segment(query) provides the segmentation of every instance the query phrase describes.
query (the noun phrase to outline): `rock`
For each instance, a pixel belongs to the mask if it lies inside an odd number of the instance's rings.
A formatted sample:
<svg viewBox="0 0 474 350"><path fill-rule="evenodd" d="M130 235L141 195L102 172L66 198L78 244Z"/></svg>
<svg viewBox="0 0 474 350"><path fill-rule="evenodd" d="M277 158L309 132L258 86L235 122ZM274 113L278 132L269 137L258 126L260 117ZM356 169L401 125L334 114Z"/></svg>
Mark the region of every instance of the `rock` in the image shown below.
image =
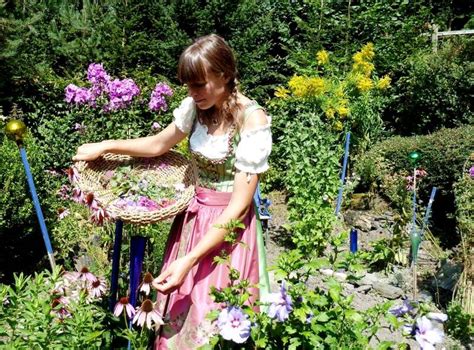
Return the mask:
<svg viewBox="0 0 474 350"><path fill-rule="evenodd" d="M372 285L362 285L355 289L356 292L362 293L366 293L372 289Z"/></svg>
<svg viewBox="0 0 474 350"><path fill-rule="evenodd" d="M382 281L378 281L373 284L373 286L374 290L382 296L388 299L396 299L402 296L403 295L403 291L401 288L393 286L389 284Z"/></svg>
<svg viewBox="0 0 474 350"><path fill-rule="evenodd" d="M365 285L369 285L372 286L375 282L379 281L380 277L375 274L369 273L366 274L366 275L359 280L355 281L354 283L359 286Z"/></svg>
<svg viewBox="0 0 474 350"><path fill-rule="evenodd" d="M461 265L448 261L443 263L443 264L437 274L436 278L432 282L432 286L435 288L441 288L447 290L452 291L456 283L457 282L462 271Z"/></svg>

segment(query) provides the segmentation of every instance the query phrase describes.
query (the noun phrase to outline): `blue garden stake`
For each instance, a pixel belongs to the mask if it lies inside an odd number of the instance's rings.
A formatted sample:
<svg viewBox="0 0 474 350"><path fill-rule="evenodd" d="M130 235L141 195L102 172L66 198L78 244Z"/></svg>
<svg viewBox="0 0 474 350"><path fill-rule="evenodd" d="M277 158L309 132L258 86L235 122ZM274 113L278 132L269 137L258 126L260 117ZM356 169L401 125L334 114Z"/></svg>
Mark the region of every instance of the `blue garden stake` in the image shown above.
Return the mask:
<svg viewBox="0 0 474 350"><path fill-rule="evenodd" d="M131 238L130 247L130 304L135 307L137 299L138 289L141 274L145 251L145 249L147 238L140 236L135 236Z"/></svg>
<svg viewBox="0 0 474 350"><path fill-rule="evenodd" d="M42 211L30 168L27 158L26 152L23 146L23 138L26 132L26 127L24 123L18 120L11 120L7 125L5 129L6 134L16 142L19 149L22 161L25 171L29 188L39 223L51 267L53 270L55 267L55 262L54 255L49 236Z"/></svg>
<svg viewBox="0 0 474 350"><path fill-rule="evenodd" d="M356 229L352 228L350 232L350 252L353 253L357 252L358 248L358 233Z"/></svg>
<svg viewBox="0 0 474 350"><path fill-rule="evenodd" d="M109 308L112 313L117 299L118 280L120 261L121 249L122 239L123 225L123 221L117 220L115 224L115 235L113 251L112 264L111 285L109 301Z"/></svg>
<svg viewBox="0 0 474 350"><path fill-rule="evenodd" d="M131 238L130 247L130 304L135 307L137 299L139 283L140 276L142 271L143 259L144 261L145 248L147 240L145 237L139 236L135 236ZM131 349L131 343L129 340L127 349ZM132 324L132 319L129 322L129 327L131 330Z"/></svg>
<svg viewBox="0 0 474 350"><path fill-rule="evenodd" d="M343 164L343 168L341 173L340 182L340 186L338 195L336 208L335 215L338 216L342 203L342 198L343 190L345 179L347 164L349 152L350 136L350 132L347 132L346 135L345 150Z"/></svg>

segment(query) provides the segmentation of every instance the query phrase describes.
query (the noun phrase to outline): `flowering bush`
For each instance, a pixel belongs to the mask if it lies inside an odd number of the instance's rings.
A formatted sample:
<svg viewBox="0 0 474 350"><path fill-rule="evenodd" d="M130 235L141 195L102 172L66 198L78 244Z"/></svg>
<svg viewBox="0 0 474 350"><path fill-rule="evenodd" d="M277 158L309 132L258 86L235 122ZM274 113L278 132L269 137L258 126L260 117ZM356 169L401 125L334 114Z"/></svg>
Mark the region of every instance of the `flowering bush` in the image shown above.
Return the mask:
<svg viewBox="0 0 474 350"><path fill-rule="evenodd" d="M102 64L92 63L87 70L87 82L78 84L70 83L65 88L65 100L70 106L75 114L75 121L72 129L80 135L82 140L101 140L109 138L126 138L142 136L144 131L156 132L158 124L155 113L167 112L169 99L174 93L170 86L163 82L156 82L153 89L148 86L150 78L146 77L143 87L139 87L135 80L130 78L119 79L111 77ZM149 94L147 99L146 94Z"/></svg>
<svg viewBox="0 0 474 350"><path fill-rule="evenodd" d="M335 236L330 241L333 253L327 258L306 257L297 249L281 254L275 274L282 282L279 291L262 297L262 300L253 305L249 300L249 281L239 280L239 272L230 266L229 257L225 254L215 259L219 263L229 264L230 274L230 282L227 287L220 289L214 288L211 293L216 303L221 303L222 309L211 312L209 318L215 321L217 332L206 348L228 349L240 343L245 347L256 349L301 348L305 349L324 348L367 348L370 340L378 330L380 317L388 312L391 304L386 303L367 310L363 314L351 307L352 297L343 295L341 283L333 277L327 277L324 281L325 287L309 288L307 284L309 276L319 273L323 267L330 267L335 270L343 269L348 272L346 278L354 278L359 268L356 257L348 254L341 249L348 236ZM224 226L228 231L226 241L235 244L239 244L232 233L235 228L241 227L236 221ZM334 276L344 275L337 272Z"/></svg>
<svg viewBox="0 0 474 350"><path fill-rule="evenodd" d="M353 129L358 145L363 141L372 142L378 138L382 127L379 113L381 92L390 87L391 78L386 74L381 78L376 76L373 61L375 56L374 45L369 42L353 55L351 70L345 73L341 73L337 66L332 64L331 54L323 49L315 54L315 60L310 63L309 67L298 68L296 73L289 81L287 87L283 86L277 87L275 94L277 98L285 100L295 99L303 105L309 106L317 113L336 131L348 130ZM363 147L369 146L367 142Z"/></svg>
<svg viewBox="0 0 474 350"><path fill-rule="evenodd" d="M5 345L10 348L98 348L110 347L110 331L106 325L107 314L99 305L106 288L103 279L92 274L86 267L79 263L78 270L61 274L58 268L51 273L45 272L37 274L32 278L21 275L15 278L15 283L11 286L0 285L0 345Z"/></svg>

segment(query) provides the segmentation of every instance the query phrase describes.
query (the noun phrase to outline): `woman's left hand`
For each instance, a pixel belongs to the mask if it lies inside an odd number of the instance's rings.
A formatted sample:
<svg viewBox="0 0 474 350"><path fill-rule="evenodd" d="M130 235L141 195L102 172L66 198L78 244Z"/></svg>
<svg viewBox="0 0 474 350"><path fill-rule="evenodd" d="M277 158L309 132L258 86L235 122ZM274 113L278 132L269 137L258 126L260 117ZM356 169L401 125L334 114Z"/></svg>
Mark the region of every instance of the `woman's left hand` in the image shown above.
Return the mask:
<svg viewBox="0 0 474 350"><path fill-rule="evenodd" d="M180 287L184 280L187 275L193 266L193 261L189 256L185 256L172 262L158 277L153 280L152 284L155 289L164 294L168 294Z"/></svg>

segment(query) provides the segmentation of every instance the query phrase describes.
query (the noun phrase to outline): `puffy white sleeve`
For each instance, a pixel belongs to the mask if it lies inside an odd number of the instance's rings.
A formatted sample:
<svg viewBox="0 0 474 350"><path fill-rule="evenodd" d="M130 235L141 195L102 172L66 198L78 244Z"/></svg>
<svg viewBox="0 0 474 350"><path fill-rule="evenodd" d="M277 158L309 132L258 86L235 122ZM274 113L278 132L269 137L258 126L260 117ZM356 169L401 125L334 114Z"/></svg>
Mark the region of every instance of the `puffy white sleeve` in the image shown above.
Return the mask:
<svg viewBox="0 0 474 350"><path fill-rule="evenodd" d="M180 106L173 110L174 122L178 129L185 133L189 133L192 128L195 116L195 104L192 97L187 97L181 102Z"/></svg>
<svg viewBox="0 0 474 350"><path fill-rule="evenodd" d="M258 126L256 129L246 130L241 133L241 139L236 150L236 158L235 167L239 170L251 174L258 174L266 171L269 167L268 162L268 158L271 152L272 144L272 137L270 128L271 124L271 119L269 115L267 117L269 121L266 125Z"/></svg>

